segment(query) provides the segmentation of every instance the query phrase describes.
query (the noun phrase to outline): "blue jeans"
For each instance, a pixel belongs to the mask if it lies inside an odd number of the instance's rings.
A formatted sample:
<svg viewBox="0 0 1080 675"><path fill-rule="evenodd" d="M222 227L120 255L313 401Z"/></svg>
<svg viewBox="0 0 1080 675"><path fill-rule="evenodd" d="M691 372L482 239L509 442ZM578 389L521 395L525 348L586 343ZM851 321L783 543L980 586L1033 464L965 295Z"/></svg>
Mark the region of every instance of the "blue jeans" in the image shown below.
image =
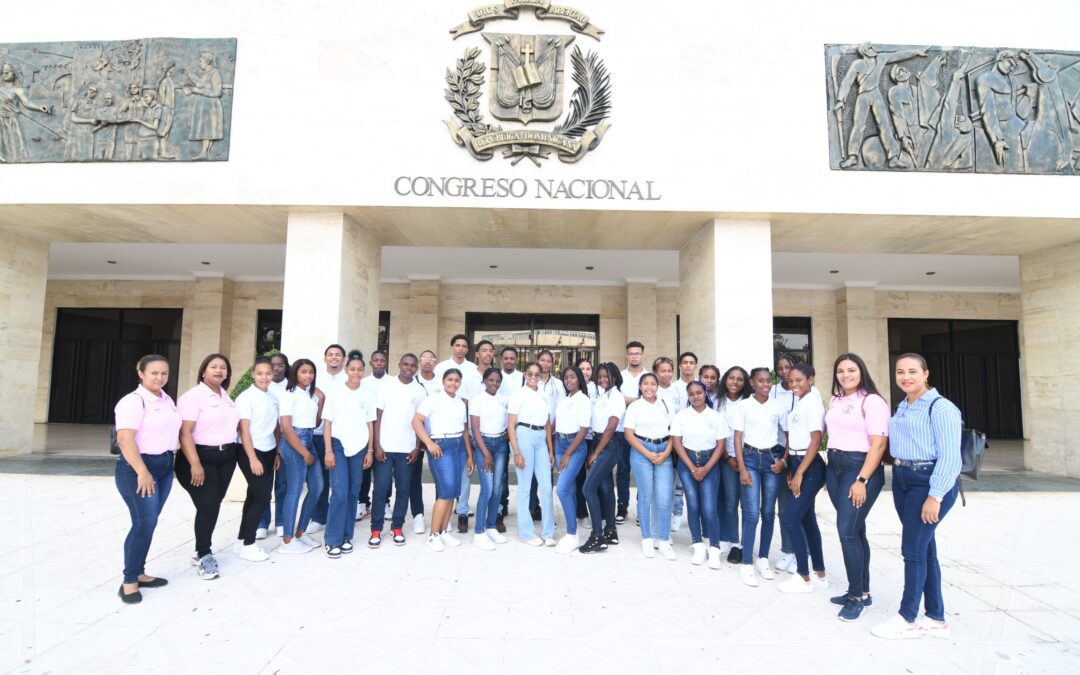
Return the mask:
<svg viewBox="0 0 1080 675"><path fill-rule="evenodd" d="M921 598L928 618L944 622L945 615L941 584L941 573L936 550L935 532L938 525L955 503L959 488L955 484L944 496L940 505L939 523L923 524L921 517L922 507L929 494L929 481L934 469L933 463L914 468L894 464L892 486L894 505L902 523L902 536L901 547L905 571L904 588L899 610L900 615L910 623L917 618Z"/></svg>
<svg viewBox="0 0 1080 675"><path fill-rule="evenodd" d="M836 511L836 524L848 581L847 596L860 597L869 592L871 551L866 533L866 522L868 515L884 486L884 467L880 464L866 483L866 500L861 508L855 508L848 496L850 490L864 464L866 457L865 453L829 450L826 483L830 499Z"/></svg>
<svg viewBox="0 0 1080 675"><path fill-rule="evenodd" d="M587 443L583 439L570 457L565 470L560 472L556 486L556 493L560 501L566 522L566 533L572 535L577 533L577 477L586 460L587 450ZM572 438L567 439L556 438L556 467L561 466L562 458L572 442Z"/></svg>
<svg viewBox="0 0 1080 675"><path fill-rule="evenodd" d="M791 506L793 497L785 479L781 480L778 489L777 497L778 507L778 514L782 524L785 513ZM788 530L781 525L780 531L781 539L781 549L782 553L794 553L793 545L789 538Z"/></svg>
<svg viewBox="0 0 1080 675"><path fill-rule="evenodd" d="M174 478L173 467L174 452L168 452L158 455L140 455L154 482L154 494L144 497L137 493L137 474L122 455L117 458L114 475L116 487L128 508L132 523L123 546L124 558L123 583L137 583L139 576L145 573L145 564L159 516L171 490Z"/></svg>
<svg viewBox="0 0 1080 675"><path fill-rule="evenodd" d="M701 481L695 480L691 471L682 461L678 459L677 466L687 504L688 523L693 543L700 543L703 537L702 522L706 525L704 533L709 539L710 546L719 547L720 535L720 522L717 511L720 482L720 470L719 463L712 468ZM701 467L708 463L709 456L690 452L689 456L694 466Z"/></svg>
<svg viewBox="0 0 1080 675"><path fill-rule="evenodd" d="M793 545L798 574L808 577L810 570L806 562L809 555L814 571L825 571L821 535L816 518L815 505L816 496L824 486L826 470L825 463L818 454L804 473L799 497L792 495L790 503L786 511L782 511L780 516L782 528L788 531L788 539ZM793 455L790 459L789 476L793 476L806 458Z"/></svg>
<svg viewBox="0 0 1080 675"><path fill-rule="evenodd" d="M391 529L401 529L403 526L409 499L412 474L415 465L408 462L409 453L385 452L385 462L380 462L376 459L373 463L373 494L371 532L381 532L384 526L386 506L392 483L394 487L394 499L391 517Z"/></svg>
<svg viewBox="0 0 1080 675"><path fill-rule="evenodd" d="M422 486L422 479L423 465L425 453L421 452L417 454L417 459L412 466L412 477L410 483L410 509L412 516L423 515L424 509Z"/></svg>
<svg viewBox="0 0 1080 675"><path fill-rule="evenodd" d="M283 519L284 536L292 537L296 531L305 532L310 522L318 499L323 489L322 467L317 458L310 466L306 465L301 455L289 445L283 436L279 445L279 455L282 459L282 464L287 474L285 505L283 511ZM295 429L296 434L307 450L317 456L312 440L312 429ZM301 507L299 499L306 483L307 492Z"/></svg>
<svg viewBox="0 0 1080 675"><path fill-rule="evenodd" d="M582 489L586 500L594 534L600 533L603 527L615 528L615 496L612 472L622 454L618 436L612 436L608 444L597 457L589 469ZM594 452L600 438L595 437L589 441L588 453Z"/></svg>
<svg viewBox="0 0 1080 675"><path fill-rule="evenodd" d="M741 496L741 489L738 470L730 466L727 462L720 462L720 502L723 506L719 509L720 519L721 541L729 542L733 547L738 547L740 542L739 507Z"/></svg>
<svg viewBox="0 0 1080 675"><path fill-rule="evenodd" d="M468 516L469 512L469 502L471 493L472 477L468 472L467 460L462 465L460 479L460 488L454 511L458 515ZM481 457L478 451L473 457Z"/></svg>
<svg viewBox="0 0 1080 675"><path fill-rule="evenodd" d="M463 437L456 438L434 439L443 454L440 458L435 458L429 451L428 456L430 469L434 479L436 488L436 500L453 500L459 495L462 467L466 462Z"/></svg>
<svg viewBox="0 0 1080 675"><path fill-rule="evenodd" d="M329 472L325 465L325 449L324 438L322 434L313 434L313 445L315 449L316 460L322 470L323 488L319 496L312 514L312 520L325 525L328 517L330 483ZM335 439L335 444L340 445L340 442Z"/></svg>
<svg viewBox="0 0 1080 675"><path fill-rule="evenodd" d="M544 430L535 430L519 425L515 430L519 451L525 462L525 469L515 468L517 479L517 504L518 536L521 541L528 541L536 536L534 524L529 509L529 491L524 486L528 486L533 478L537 479L539 501L542 511L542 538L546 539L554 537L555 528L552 507L551 464L546 443L546 436Z"/></svg>
<svg viewBox="0 0 1080 675"><path fill-rule="evenodd" d="M660 541L668 541L670 537L671 513L674 484L674 468L670 457L659 464L654 464L641 453L631 448L630 460L637 486L637 513L643 538L650 538ZM651 452L662 452L666 444L653 444L639 439L642 445Z"/></svg>
<svg viewBox="0 0 1080 675"><path fill-rule="evenodd" d="M329 470L330 484L330 496L324 541L328 545L336 547L347 541L351 542L354 536L356 511L358 506L357 497L363 471L362 464L367 453L366 449L350 457L346 457L344 450L339 441L335 438L332 445L335 461L335 467Z"/></svg>
<svg viewBox="0 0 1080 675"><path fill-rule="evenodd" d="M761 537L758 558L768 558L775 521L775 509L780 483L784 480L782 475L773 473L771 467L773 461L782 455L782 451L755 451L744 448L744 463L752 481L751 485L740 485L740 493L743 511L742 528L742 541L743 547L742 564L751 564L753 560L753 551L758 520L761 519Z"/></svg>
<svg viewBox="0 0 1080 675"><path fill-rule="evenodd" d="M484 436L484 445L492 456L493 469L490 473L484 470L483 455L474 444L474 459L480 479L480 494L477 502L474 534L483 534L486 529L494 529L499 511L501 494L505 479L509 452L508 437L504 434L498 437Z"/></svg>
<svg viewBox="0 0 1080 675"><path fill-rule="evenodd" d="M268 482L272 482L274 503L273 512L273 522L277 525L281 525L283 518L283 508L287 489L286 486L286 477L284 467L276 471L271 466L264 474L267 478ZM271 507L268 503L257 526L262 529L268 529L271 523Z"/></svg>
<svg viewBox="0 0 1080 675"><path fill-rule="evenodd" d="M620 455L617 459L615 482L615 486L617 497L617 504L621 506L628 506L629 502L629 493L631 470L631 456L635 452L628 444L622 431L616 431L615 436L619 437L619 443Z"/></svg>

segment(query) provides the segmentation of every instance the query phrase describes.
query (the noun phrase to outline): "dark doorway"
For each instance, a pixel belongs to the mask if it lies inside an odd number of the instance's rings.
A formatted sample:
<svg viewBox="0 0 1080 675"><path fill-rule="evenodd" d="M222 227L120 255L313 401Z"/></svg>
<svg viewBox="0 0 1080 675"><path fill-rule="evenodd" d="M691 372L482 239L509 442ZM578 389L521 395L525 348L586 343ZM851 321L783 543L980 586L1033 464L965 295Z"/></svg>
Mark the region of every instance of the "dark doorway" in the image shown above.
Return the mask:
<svg viewBox="0 0 1080 675"><path fill-rule="evenodd" d="M112 422L115 403L139 384L135 369L138 359L147 354L157 353L167 357L170 365L170 378L165 390L176 400L183 309L107 309L59 308L57 314L51 380L48 421L58 423L106 424Z"/></svg>
<svg viewBox="0 0 1080 675"><path fill-rule="evenodd" d="M903 394L895 384L892 372L898 357L905 352L921 353L926 359L931 373L931 383L940 393L956 403L963 413L966 426L983 430L991 438L1018 439L1023 435L1021 411L1018 328L1017 321L889 319L890 380L894 405L903 399Z"/></svg>
<svg viewBox="0 0 1080 675"><path fill-rule="evenodd" d="M527 362L534 361L541 350L548 349L554 354L554 370L558 372L582 358L588 358L596 365L599 341L599 315L490 313L466 313L466 333L474 345L483 338L494 342L496 353L496 366L500 365L498 355L504 346L512 345L519 350L518 368L522 369Z"/></svg>

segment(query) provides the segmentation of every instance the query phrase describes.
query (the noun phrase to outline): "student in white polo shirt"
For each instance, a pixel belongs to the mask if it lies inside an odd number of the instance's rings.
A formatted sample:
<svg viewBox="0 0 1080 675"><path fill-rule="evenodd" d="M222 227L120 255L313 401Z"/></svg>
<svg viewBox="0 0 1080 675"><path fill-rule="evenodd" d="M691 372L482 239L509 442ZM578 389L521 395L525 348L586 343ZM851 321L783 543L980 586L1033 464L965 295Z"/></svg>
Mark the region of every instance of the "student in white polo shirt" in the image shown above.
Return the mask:
<svg viewBox="0 0 1080 675"><path fill-rule="evenodd" d="M551 422L551 399L538 389L542 371L539 363L531 362L525 368L526 385L512 395L508 404L508 433L516 470L518 490L517 499L518 534L520 541L535 546L555 546L554 531L554 521L552 512L551 467L554 457L553 449L548 445L549 430ZM537 538L531 513L528 508L529 494L525 489L535 477L538 485L539 501L542 517L542 536Z"/></svg>
<svg viewBox="0 0 1080 675"><path fill-rule="evenodd" d="M410 455L410 460L413 464L410 493L410 512L413 519L413 533L419 535L427 533L427 526L424 517L425 508L423 499L422 478L425 453L421 448L415 455ZM414 379L424 389L425 397L442 390L441 380L435 376L434 370L438 361L435 353L430 350L424 350L419 357L419 371Z"/></svg>
<svg viewBox="0 0 1080 675"><path fill-rule="evenodd" d="M675 561L676 555L670 544L670 518L674 481L674 468L671 460L672 446L670 436L670 425L675 412L668 403L657 396L658 380L653 373L645 373L638 381L642 396L629 405L624 420L624 435L631 448L631 463L638 488L638 517L642 534L642 551L646 558L654 557L654 541L665 559Z"/></svg>
<svg viewBox="0 0 1080 675"><path fill-rule="evenodd" d="M503 378L498 368L488 368L484 374L485 391L475 395L468 405L472 437L473 461L480 479L481 490L477 505L474 533L474 544L485 551L495 548L490 544L504 544L508 540L496 527L497 520L500 516L499 507L509 454L507 427L507 410L508 398L498 391Z"/></svg>
<svg viewBox="0 0 1080 675"><path fill-rule="evenodd" d="M455 334L450 342L452 357L436 364L434 371L436 378L441 382L446 371L451 368L458 369L462 376L463 381L475 378L479 379L480 375L475 364L467 359L471 346L467 337L463 334Z"/></svg>
<svg viewBox="0 0 1080 675"><path fill-rule="evenodd" d="M587 383L580 369L571 365L563 370L561 379L568 395L560 398L556 407L554 423L548 426L554 436L551 442L555 449L555 465L558 476L556 493L560 501L566 523L566 534L557 546L556 551L563 554L569 553L578 548L580 542L577 533L577 478L588 454L586 438L591 426L592 404L586 390Z"/></svg>
<svg viewBox="0 0 1080 675"><path fill-rule="evenodd" d="M786 433L783 427L784 418L792 411L796 399L788 381L789 375L796 361L791 357L785 354L779 354L775 360L775 372L777 381L770 390L770 398L774 399L783 411L783 415L781 427L778 432L777 444L782 448L786 446L787 442ZM793 572L796 568L793 543L786 528L781 527L781 556L777 559L775 570ZM786 512L792 501L792 494L785 479L779 487L777 500L779 520L783 521ZM814 394L821 395L814 387Z"/></svg>
<svg viewBox="0 0 1080 675"><path fill-rule="evenodd" d="M679 376L674 383L679 389L682 400L687 401L686 389L689 384L697 379L698 356L693 352L687 351L679 355L677 364Z"/></svg>
<svg viewBox="0 0 1080 675"><path fill-rule="evenodd" d="M615 495L612 472L622 455L622 445L626 444L620 429L626 408L625 401L620 391L621 375L617 366L609 361L599 364L596 372L597 396L593 403L591 428L593 437L589 444L589 454L586 459L587 475L583 489L592 523L592 531L589 538L578 550L582 553L604 552L608 547L619 543L615 520Z"/></svg>
<svg viewBox="0 0 1080 675"><path fill-rule="evenodd" d="M323 477L323 488L317 500L308 531L309 535L318 532L324 528L328 515L330 484L328 470L324 463L327 448L324 447L323 429L321 423L313 431L312 441L315 450L316 460L320 465ZM318 374L318 381L324 393L335 384L344 383L347 378L344 368L346 350L341 345L331 344L324 351L324 366Z"/></svg>
<svg viewBox="0 0 1080 675"><path fill-rule="evenodd" d="M674 379L675 366L672 360L664 355L653 361L651 369L658 380L657 396L671 407L673 415L686 406L685 388L679 388ZM681 528L682 519L684 511L684 493L679 472L674 471L674 487L670 528L670 532L678 532Z"/></svg>
<svg viewBox="0 0 1080 675"><path fill-rule="evenodd" d="M620 389L627 407L639 397L639 389L638 384L641 376L647 372L643 365L645 346L639 341L633 340L627 343L626 350L627 368L621 372L622 382ZM615 523L620 524L626 522L629 500L629 487L631 471L630 455L631 451L630 446L624 444L623 453L616 468L616 476L615 480L617 504ZM622 433L623 428L620 424L618 432Z"/></svg>
<svg viewBox="0 0 1080 675"><path fill-rule="evenodd" d="M281 537L284 533L282 525L286 488L286 475L281 463L281 459L275 447L275 461L269 473L269 480L273 487L273 519L277 536ZM272 367L272 378L267 391L279 402L287 387L290 364L287 356L281 351L270 356ZM256 540L266 539L268 532L271 522L271 508L269 502L261 517L256 534Z"/></svg>
<svg viewBox="0 0 1080 675"><path fill-rule="evenodd" d="M537 385L538 391L549 399L550 410L549 421L553 422L556 407L560 399L566 396L565 388L559 378L554 373L554 355L552 351L547 349L542 349L537 356L537 363L541 369L541 376ZM534 521L542 521L541 507L538 497L538 483L534 477L530 487L529 498L529 509Z"/></svg>
<svg viewBox="0 0 1080 675"><path fill-rule="evenodd" d="M459 394L468 407L471 400L483 392L484 388L480 375L493 367L495 352L493 343L486 339L478 342L475 349L477 361L476 369L478 377L463 380ZM464 472L467 467L463 467L460 490L455 509L458 533L466 534L469 530L469 506L472 481L470 475Z"/></svg>
<svg viewBox="0 0 1080 675"><path fill-rule="evenodd" d="M240 417L239 425L242 450L238 455L238 465L247 482L247 488L235 551L242 559L256 562L268 559L268 554L255 544L260 516L269 506L274 464L278 461L277 446L280 440L278 400L268 391L273 375L273 367L270 357L257 357L252 367L252 384L237 397L236 404Z"/></svg>
<svg viewBox="0 0 1080 675"><path fill-rule="evenodd" d="M501 371L502 380L500 385L499 392L508 401L511 395L524 385L524 374L517 369L519 354L517 349L511 345L503 347L500 353ZM502 490L500 498L500 509L496 517L495 529L501 534L506 532L504 519L508 512L509 496L509 461L502 482Z"/></svg>

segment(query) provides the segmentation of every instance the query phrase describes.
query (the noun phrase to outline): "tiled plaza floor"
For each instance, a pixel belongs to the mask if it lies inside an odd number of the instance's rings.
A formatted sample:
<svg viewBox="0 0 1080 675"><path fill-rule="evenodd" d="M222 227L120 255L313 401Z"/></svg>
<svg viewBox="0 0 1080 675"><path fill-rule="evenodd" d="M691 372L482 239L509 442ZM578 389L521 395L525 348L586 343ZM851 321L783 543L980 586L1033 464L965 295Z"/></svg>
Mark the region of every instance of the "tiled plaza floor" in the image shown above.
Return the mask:
<svg viewBox="0 0 1080 675"><path fill-rule="evenodd" d="M360 544L353 555L330 561L318 552L248 564L228 552L238 525L239 503L225 503L214 541L223 576L211 582L198 579L188 561L193 547L192 505L186 493L175 485L154 541L147 572L169 578L168 587L145 591L143 604L124 607L117 597L128 514L109 477L0 473L0 508L11 536L0 550L0 672L108 673L569 672L719 673L732 669L758 673L1080 673L1080 542L1074 525L1080 492L970 492L968 508L955 507L938 531L952 639L884 642L869 635L869 626L896 611L902 576L898 522L886 492L870 517L874 604L856 624L841 623L824 593L787 597L774 588L785 575L756 589L743 586L731 564L718 571L689 564L687 529L673 535L680 560L644 559L633 521L620 528L623 544L599 555L560 555L513 541L489 553L467 545L437 555L411 534L405 547L364 548L368 521L357 524ZM832 595L846 586L830 503L823 493L818 500ZM260 543L270 549L279 543L273 537Z"/></svg>

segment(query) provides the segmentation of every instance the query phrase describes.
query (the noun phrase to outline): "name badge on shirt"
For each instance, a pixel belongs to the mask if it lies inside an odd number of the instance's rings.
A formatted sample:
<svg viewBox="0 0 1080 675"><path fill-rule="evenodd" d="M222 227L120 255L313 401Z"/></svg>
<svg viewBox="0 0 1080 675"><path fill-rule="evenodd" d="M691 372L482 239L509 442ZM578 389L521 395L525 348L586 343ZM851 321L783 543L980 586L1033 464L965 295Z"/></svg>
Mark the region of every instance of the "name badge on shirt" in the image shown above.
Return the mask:
<svg viewBox="0 0 1080 675"><path fill-rule="evenodd" d="M791 416L791 422L794 423L798 423L801 419L799 415L796 413Z"/></svg>
<svg viewBox="0 0 1080 675"><path fill-rule="evenodd" d="M775 415L775 414L770 416L770 423L774 424L778 422L778 415Z"/></svg>
<svg viewBox="0 0 1080 675"><path fill-rule="evenodd" d="M848 404L842 409L842 413L845 414L850 414L854 411L854 406L850 404Z"/></svg>

